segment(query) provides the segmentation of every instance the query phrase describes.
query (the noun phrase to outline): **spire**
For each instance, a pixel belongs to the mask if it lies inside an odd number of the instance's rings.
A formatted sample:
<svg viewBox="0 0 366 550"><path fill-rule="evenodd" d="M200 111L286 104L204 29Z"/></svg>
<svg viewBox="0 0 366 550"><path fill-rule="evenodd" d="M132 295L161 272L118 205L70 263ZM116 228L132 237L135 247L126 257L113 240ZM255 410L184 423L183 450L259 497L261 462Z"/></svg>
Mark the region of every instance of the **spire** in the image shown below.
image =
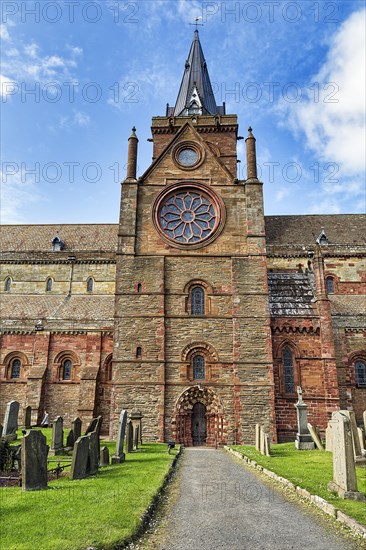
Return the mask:
<svg viewBox="0 0 366 550"><path fill-rule="evenodd" d="M195 30L193 39L188 58L185 65L185 69L175 107L167 110L167 115L182 116L186 116L196 114L207 114L212 115L221 114L225 114L224 107L217 106L211 84L205 59L199 38L198 30Z"/></svg>

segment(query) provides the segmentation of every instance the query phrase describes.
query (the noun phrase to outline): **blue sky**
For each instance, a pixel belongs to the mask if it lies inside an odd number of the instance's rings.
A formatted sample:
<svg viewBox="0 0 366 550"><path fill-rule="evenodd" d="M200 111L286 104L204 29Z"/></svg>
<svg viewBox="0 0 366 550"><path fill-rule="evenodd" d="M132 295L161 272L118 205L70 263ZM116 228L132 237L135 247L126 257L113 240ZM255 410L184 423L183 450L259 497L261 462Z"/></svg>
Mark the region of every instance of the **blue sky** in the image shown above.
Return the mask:
<svg viewBox="0 0 366 550"><path fill-rule="evenodd" d="M1 7L2 62L1 67L1 104L2 112L1 141L2 164L1 189L2 223L87 223L118 222L120 183L125 174L127 140L134 124L139 138L139 174L143 173L151 161L152 145L148 141L152 116L164 115L167 101L174 106L194 28L188 24L201 16L200 37L218 104L226 100L227 112L238 114L241 135L245 136L250 124L256 137L259 168L264 185L265 211L268 215L363 212L365 208L365 35L365 2L356 0L326 2L296 1L199 2L195 0L99 1L3 1ZM239 142L239 178L245 178L244 140Z"/></svg>

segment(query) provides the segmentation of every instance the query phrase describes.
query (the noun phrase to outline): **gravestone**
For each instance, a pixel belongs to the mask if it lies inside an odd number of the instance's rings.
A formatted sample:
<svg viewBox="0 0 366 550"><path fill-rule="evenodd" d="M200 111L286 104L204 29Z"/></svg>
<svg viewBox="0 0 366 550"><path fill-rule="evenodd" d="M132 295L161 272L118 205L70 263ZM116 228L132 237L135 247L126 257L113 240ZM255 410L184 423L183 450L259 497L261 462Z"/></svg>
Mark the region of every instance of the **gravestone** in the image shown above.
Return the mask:
<svg viewBox="0 0 366 550"><path fill-rule="evenodd" d="M326 451L333 452L333 432L334 422L333 420L329 420L328 423L326 430Z"/></svg>
<svg viewBox="0 0 366 550"><path fill-rule="evenodd" d="M266 433L265 435L264 446L264 453L266 456L270 456L270 435Z"/></svg>
<svg viewBox="0 0 366 550"><path fill-rule="evenodd" d="M127 423L126 438L126 453L131 453L133 450L133 429L132 422L130 419Z"/></svg>
<svg viewBox="0 0 366 550"><path fill-rule="evenodd" d="M112 464L122 463L125 459L125 455L123 451L125 435L126 430L127 418L127 410L122 410L120 414L119 422L118 426L116 442L116 448L114 456L112 456Z"/></svg>
<svg viewBox="0 0 366 550"><path fill-rule="evenodd" d="M262 426L260 426L260 448L259 450L261 454L265 454L265 434L264 430Z"/></svg>
<svg viewBox="0 0 366 550"><path fill-rule="evenodd" d="M81 419L79 417L75 417L72 423L72 428L74 439L74 443L81 435L82 422Z"/></svg>
<svg viewBox="0 0 366 550"><path fill-rule="evenodd" d="M2 437L3 431L3 426L4 425L0 424L0 439Z"/></svg>
<svg viewBox="0 0 366 550"><path fill-rule="evenodd" d="M70 475L71 479L81 479L86 478L89 459L89 440L88 436L80 436L74 445Z"/></svg>
<svg viewBox="0 0 366 550"><path fill-rule="evenodd" d="M255 426L255 447L257 451L260 451L260 425L257 423Z"/></svg>
<svg viewBox="0 0 366 550"><path fill-rule="evenodd" d="M48 427L49 423L49 415L45 410L43 418L41 422L41 427Z"/></svg>
<svg viewBox="0 0 366 550"><path fill-rule="evenodd" d="M95 430L92 431L96 431L98 435L99 438L100 436L101 428L103 420L103 417L99 415L97 418L96 427L95 425Z"/></svg>
<svg viewBox="0 0 366 550"><path fill-rule="evenodd" d="M101 450L100 453L100 461L99 459L100 466L108 466L110 461L110 457L109 450L105 445Z"/></svg>
<svg viewBox="0 0 366 550"><path fill-rule="evenodd" d="M359 440L361 451L362 454L362 450L366 448L365 443L365 434L363 428L359 427L357 427L358 438Z"/></svg>
<svg viewBox="0 0 366 550"><path fill-rule="evenodd" d="M67 435L66 440L66 448L71 449L74 447L74 436L73 431L74 430L70 429Z"/></svg>
<svg viewBox="0 0 366 550"><path fill-rule="evenodd" d="M47 473L47 463L48 447L46 443L46 437L38 430L31 430L22 438L21 453L22 475L22 491L46 489L48 480Z"/></svg>
<svg viewBox="0 0 366 550"><path fill-rule="evenodd" d="M297 416L297 422L298 430L296 435L295 444L295 448L299 450L313 450L315 446L311 436L309 432L307 421L307 407L306 403L302 400L302 390L300 386L297 387L298 400L296 404L295 404Z"/></svg>
<svg viewBox="0 0 366 550"><path fill-rule="evenodd" d="M141 432L142 422L142 415L141 411L137 410L133 410L130 415L130 418L132 422L134 435L133 438L134 444L134 448L138 450L139 440L142 444L142 436Z"/></svg>
<svg viewBox="0 0 366 550"><path fill-rule="evenodd" d="M339 412L341 412L350 419L350 423L352 432L353 442L354 455L355 459L357 458L361 458L362 456L360 444L358 435L357 430L357 426L356 421L355 414L353 411L343 410Z"/></svg>
<svg viewBox="0 0 366 550"><path fill-rule="evenodd" d="M363 413L363 421L365 433L366 433L366 409Z"/></svg>
<svg viewBox="0 0 366 550"><path fill-rule="evenodd" d="M94 417L89 424L86 430L85 435L87 435L92 432L95 431L96 427L98 423L98 418Z"/></svg>
<svg viewBox="0 0 366 550"><path fill-rule="evenodd" d="M351 422L349 417L341 411L332 414L332 420L334 421L333 430L333 481L328 484L328 490L337 492L341 498L347 498L355 500L366 500L365 496L358 492L353 447Z"/></svg>
<svg viewBox="0 0 366 550"><path fill-rule="evenodd" d="M52 440L50 452L50 455L56 455L63 454L63 442L64 438L63 427L63 418L59 415L55 420L52 427Z"/></svg>
<svg viewBox="0 0 366 550"><path fill-rule="evenodd" d="M317 429L314 427L309 423L308 422L307 426L311 436L318 450L324 451L324 447L322 443L318 431L317 433Z"/></svg>
<svg viewBox="0 0 366 550"><path fill-rule="evenodd" d="M89 459L87 471L87 475L94 475L98 472L99 462L99 437L97 431L95 431L88 434L87 438L89 443Z"/></svg>
<svg viewBox="0 0 366 550"><path fill-rule="evenodd" d="M24 423L25 429L30 429L31 427L31 420L32 410L31 406L28 406L24 408Z"/></svg>
<svg viewBox="0 0 366 550"><path fill-rule="evenodd" d="M3 437L7 437L7 439L12 440L16 439L16 431L18 428L18 420L19 406L20 406L18 401L13 400L7 403L4 422L3 433Z"/></svg>

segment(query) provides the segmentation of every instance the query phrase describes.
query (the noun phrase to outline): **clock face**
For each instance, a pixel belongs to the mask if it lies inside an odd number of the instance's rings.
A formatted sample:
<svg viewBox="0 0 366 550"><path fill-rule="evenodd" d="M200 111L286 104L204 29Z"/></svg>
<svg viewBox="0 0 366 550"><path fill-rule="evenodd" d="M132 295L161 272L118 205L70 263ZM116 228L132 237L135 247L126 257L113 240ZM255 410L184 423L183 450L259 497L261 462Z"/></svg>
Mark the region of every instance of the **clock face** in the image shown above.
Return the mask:
<svg viewBox="0 0 366 550"><path fill-rule="evenodd" d="M180 183L165 191L158 196L153 209L155 225L162 237L172 245L180 247L191 246L195 247L206 244L216 237L223 223L224 217L224 207L222 201L212 190L201 184Z"/></svg>
<svg viewBox="0 0 366 550"><path fill-rule="evenodd" d="M196 151L194 149L190 148L185 148L180 150L177 158L178 162L184 166L192 166L197 163L198 159L198 155Z"/></svg>

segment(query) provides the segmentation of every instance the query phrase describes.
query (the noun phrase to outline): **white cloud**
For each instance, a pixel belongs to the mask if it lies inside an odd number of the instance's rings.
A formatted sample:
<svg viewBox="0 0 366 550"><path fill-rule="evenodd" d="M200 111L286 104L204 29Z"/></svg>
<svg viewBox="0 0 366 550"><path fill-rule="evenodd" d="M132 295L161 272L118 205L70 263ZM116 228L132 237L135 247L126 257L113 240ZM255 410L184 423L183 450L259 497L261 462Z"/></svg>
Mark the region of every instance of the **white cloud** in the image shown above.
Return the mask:
<svg viewBox="0 0 366 550"><path fill-rule="evenodd" d="M1 24L0 27L0 36L1 40L6 41L10 41L10 37L7 26L5 24Z"/></svg>
<svg viewBox="0 0 366 550"><path fill-rule="evenodd" d="M74 113L74 123L79 126L88 126L90 123L90 116L85 113L78 111Z"/></svg>
<svg viewBox="0 0 366 550"><path fill-rule="evenodd" d="M281 108L282 113L285 117L289 116L290 128L298 135L304 132L307 146L321 159L338 164L342 172L349 176L363 174L365 167L365 80L365 37L364 24L366 9L352 13L330 40L328 54L326 60L317 74L313 76L308 86L314 87L314 83L318 83L319 97L315 101L314 91L308 92L304 100L298 103L286 104L282 101Z"/></svg>
<svg viewBox="0 0 366 550"><path fill-rule="evenodd" d="M59 122L59 128L64 129L69 129L75 126L80 127L86 127L90 125L91 119L89 115L83 112L79 111L74 111L72 116L66 115L68 116L61 116ZM49 128L53 131L57 130L52 126Z"/></svg>
<svg viewBox="0 0 366 550"><path fill-rule="evenodd" d="M22 223L27 219L21 213L23 208L31 203L38 202L41 198L36 188L35 182L23 173L19 167L15 173L10 175L10 172L15 172L15 169L9 169L9 173L0 172L0 179L1 183L0 190L1 203L0 216L1 223Z"/></svg>
<svg viewBox="0 0 366 550"><path fill-rule="evenodd" d="M0 77L0 97L2 98L6 98L10 97L13 93L14 89L17 87L17 83L15 82L11 79L6 76L1 74Z"/></svg>

